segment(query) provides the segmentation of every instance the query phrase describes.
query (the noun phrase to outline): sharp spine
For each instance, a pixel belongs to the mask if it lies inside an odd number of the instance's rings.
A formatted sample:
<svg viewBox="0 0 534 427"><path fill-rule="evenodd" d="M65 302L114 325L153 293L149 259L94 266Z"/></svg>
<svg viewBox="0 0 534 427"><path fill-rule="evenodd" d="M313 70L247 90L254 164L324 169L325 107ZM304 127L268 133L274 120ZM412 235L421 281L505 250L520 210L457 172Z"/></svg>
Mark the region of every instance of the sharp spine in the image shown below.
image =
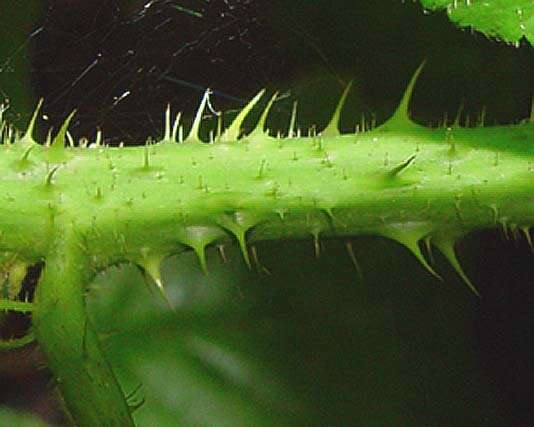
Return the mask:
<svg viewBox="0 0 534 427"><path fill-rule="evenodd" d="M240 136L242 125L246 117L253 108L264 94L266 90L262 88L252 99L239 113L230 126L226 129L221 138L222 142L232 141L236 141Z"/></svg>
<svg viewBox="0 0 534 427"><path fill-rule="evenodd" d="M328 137L332 137L341 135L339 128L341 115L341 112L344 106L349 92L353 84L351 80L344 90L331 119L329 123L326 128L321 132L322 136Z"/></svg>

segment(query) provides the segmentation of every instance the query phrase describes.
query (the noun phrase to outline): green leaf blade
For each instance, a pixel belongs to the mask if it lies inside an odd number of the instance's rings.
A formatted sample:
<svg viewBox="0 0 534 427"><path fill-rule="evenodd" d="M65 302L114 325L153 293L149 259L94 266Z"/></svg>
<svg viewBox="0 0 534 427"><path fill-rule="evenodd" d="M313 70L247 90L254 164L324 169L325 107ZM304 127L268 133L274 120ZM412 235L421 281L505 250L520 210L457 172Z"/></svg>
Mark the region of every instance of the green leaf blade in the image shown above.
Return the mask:
<svg viewBox="0 0 534 427"><path fill-rule="evenodd" d="M491 37L510 43L518 43L523 37L530 42L534 41L534 3L529 0L518 0L514 1L504 0L459 0L455 1L443 0L421 0L421 4L427 9L434 10L447 9L448 15L452 22L461 27L470 27Z"/></svg>

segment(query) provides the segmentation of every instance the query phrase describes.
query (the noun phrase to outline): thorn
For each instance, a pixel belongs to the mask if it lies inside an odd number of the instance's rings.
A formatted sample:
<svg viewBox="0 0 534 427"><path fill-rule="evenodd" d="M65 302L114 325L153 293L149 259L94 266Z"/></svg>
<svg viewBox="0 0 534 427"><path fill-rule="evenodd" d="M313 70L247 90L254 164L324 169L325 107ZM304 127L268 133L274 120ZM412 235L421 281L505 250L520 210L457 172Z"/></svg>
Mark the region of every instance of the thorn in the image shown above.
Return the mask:
<svg viewBox="0 0 534 427"><path fill-rule="evenodd" d="M50 146L51 150L53 150L58 153L64 151L66 134L70 123L72 119L76 112L74 109L65 120L62 125L58 133L54 139Z"/></svg>
<svg viewBox="0 0 534 427"><path fill-rule="evenodd" d="M225 235L224 231L217 227L211 226L198 225L196 226L190 226L186 227L179 232L177 237L180 242L181 243L191 248L196 254L202 270L204 274L208 274L208 272L205 249L208 245L224 237Z"/></svg>
<svg viewBox="0 0 534 427"><path fill-rule="evenodd" d="M180 120L181 118L182 112L179 112L176 116L175 120L173 124L172 132L171 137L171 142L175 143L177 140L177 135L179 127Z"/></svg>
<svg viewBox="0 0 534 427"><path fill-rule="evenodd" d="M103 134L101 129L99 128L97 128L96 136L95 141L95 143L94 143L96 147L100 147L102 144L102 140L103 138L102 134Z"/></svg>
<svg viewBox="0 0 534 427"><path fill-rule="evenodd" d="M165 113L164 122L164 134L163 141L166 142L172 142L171 137L171 109L170 102L167 106Z"/></svg>
<svg viewBox="0 0 534 427"><path fill-rule="evenodd" d="M226 255L225 248L225 246L221 244L217 245L217 246L220 256L224 264L228 263L228 259Z"/></svg>
<svg viewBox="0 0 534 427"><path fill-rule="evenodd" d="M526 227L520 227L520 229L523 233L531 251L534 252L534 248L532 239L530 235L530 231L528 226L524 226Z"/></svg>
<svg viewBox="0 0 534 427"><path fill-rule="evenodd" d="M205 92L202 99L201 103L197 111L192 127L188 136L183 142L186 143L201 143L200 136L199 137L200 126L203 114L210 95L213 92L208 88Z"/></svg>
<svg viewBox="0 0 534 427"><path fill-rule="evenodd" d="M258 273L263 273L270 276L272 275L270 271L260 263L258 255L256 246L252 245L251 250L255 266Z"/></svg>
<svg viewBox="0 0 534 427"><path fill-rule="evenodd" d="M173 309L173 305L165 291L161 276L160 269L160 265L164 258L164 256L151 253L149 249L145 247L141 251L141 258L137 260L137 264L142 268L146 278L146 276L150 277L150 278L156 286L158 290L168 305L170 309Z"/></svg>
<svg viewBox="0 0 534 427"><path fill-rule="evenodd" d="M443 280L441 276L431 267L425 258L419 246L419 241L426 238L431 230L429 226L425 224L412 226L404 224L399 224L400 227L389 227L379 232L382 235L399 243L408 249L424 267L428 271L435 277L440 280Z"/></svg>
<svg viewBox="0 0 534 427"><path fill-rule="evenodd" d="M45 99L41 98L39 100L36 108L29 123L26 131L20 142L23 145L31 145L36 144L35 140L33 138L33 134L37 117L40 110L42 106L44 100Z"/></svg>
<svg viewBox="0 0 534 427"><path fill-rule="evenodd" d="M52 179L57 170L60 168L60 165L57 165L55 166L47 172L45 179L45 186L47 186L47 187L52 185Z"/></svg>
<svg viewBox="0 0 534 427"><path fill-rule="evenodd" d="M246 213L240 212L236 212L232 215L224 214L219 216L217 223L222 227L232 233L238 242L242 254L245 262L248 268L251 269L251 264L246 239L247 232L259 223L260 219L255 215L248 216Z"/></svg>
<svg viewBox="0 0 534 427"><path fill-rule="evenodd" d="M240 112L229 127L223 134L221 138L222 141L236 141L239 137L241 133L241 128L244 120L249 113L265 93L265 89L261 89L254 97Z"/></svg>
<svg viewBox="0 0 534 427"><path fill-rule="evenodd" d="M74 140L71 134L67 130L66 135L66 137L69 147L74 147Z"/></svg>
<svg viewBox="0 0 534 427"><path fill-rule="evenodd" d="M205 250L205 245L200 244L195 246L194 245L193 249L198 258L201 269L204 274L208 276L209 272L207 265L207 262Z"/></svg>
<svg viewBox="0 0 534 427"><path fill-rule="evenodd" d="M394 113L379 129L386 130L394 129L396 130L416 127L419 126L412 122L409 116L409 105L412 95L415 86L419 76L426 63L425 59L417 69L411 79L407 87L399 105Z"/></svg>
<svg viewBox="0 0 534 427"><path fill-rule="evenodd" d="M266 121L273 104L278 96L279 92L275 92L269 101L267 105L261 115L256 127L253 131L249 136L249 138L260 136L269 136L267 130L265 130Z"/></svg>
<svg viewBox="0 0 534 427"><path fill-rule="evenodd" d="M344 90L342 95L337 105L333 115L329 123L326 128L322 131L322 135L328 137L337 136L341 135L339 128L341 113L346 101L347 96L352 86L353 82L352 79Z"/></svg>
<svg viewBox="0 0 534 427"><path fill-rule="evenodd" d="M20 162L24 162L28 161L29 154L30 154L33 149L34 149L37 144L33 145L31 145L26 148L20 160Z"/></svg>
<svg viewBox="0 0 534 427"><path fill-rule="evenodd" d="M248 249L246 241L246 232L249 230L241 230L239 233L235 234L236 239L237 238L241 252L243 256L245 262L248 268L251 269L251 264L248 252Z"/></svg>
<svg viewBox="0 0 534 427"><path fill-rule="evenodd" d="M345 245L350 258L355 268L360 279L363 279L363 276L361 268L355 256L353 249L352 242L350 241L346 241Z"/></svg>
<svg viewBox="0 0 534 427"><path fill-rule="evenodd" d="M298 101L294 101L292 111L292 113L288 130L288 138L293 138L296 121L297 113Z"/></svg>
<svg viewBox="0 0 534 427"><path fill-rule="evenodd" d="M418 154L414 154L411 156L406 160L397 166L392 169L387 173L387 177L390 178L395 178L413 162L417 155Z"/></svg>
<svg viewBox="0 0 534 427"><path fill-rule="evenodd" d="M420 249L419 245L418 240L406 240L404 241L400 240L396 240L399 242L412 252L412 253L425 268L436 278L441 281L443 281L443 279L430 265L426 260Z"/></svg>
<svg viewBox="0 0 534 427"><path fill-rule="evenodd" d="M423 238L423 240L429 259L431 264L435 264L435 260L433 254L431 243L431 240L432 236L430 235L428 235Z"/></svg>
<svg viewBox="0 0 534 427"><path fill-rule="evenodd" d="M329 208L324 208L323 210L327 217L331 225L334 226L336 223L341 226L345 228L347 227L347 224L334 215L332 206Z"/></svg>
<svg viewBox="0 0 534 427"><path fill-rule="evenodd" d="M45 141L45 145L46 147L50 147L52 143L52 129L54 128L50 128L48 131L47 136Z"/></svg>
<svg viewBox="0 0 534 427"><path fill-rule="evenodd" d="M215 138L215 142L220 142L222 137L223 131L223 120L224 116L222 111L218 111L217 114L217 126Z"/></svg>
<svg viewBox="0 0 534 427"><path fill-rule="evenodd" d="M447 237L438 237L434 236L432 239L432 244L437 247L440 251L448 260L451 265L464 282L472 292L480 298L481 298L481 295L464 272L457 258L454 247L455 246L453 237L445 236Z"/></svg>

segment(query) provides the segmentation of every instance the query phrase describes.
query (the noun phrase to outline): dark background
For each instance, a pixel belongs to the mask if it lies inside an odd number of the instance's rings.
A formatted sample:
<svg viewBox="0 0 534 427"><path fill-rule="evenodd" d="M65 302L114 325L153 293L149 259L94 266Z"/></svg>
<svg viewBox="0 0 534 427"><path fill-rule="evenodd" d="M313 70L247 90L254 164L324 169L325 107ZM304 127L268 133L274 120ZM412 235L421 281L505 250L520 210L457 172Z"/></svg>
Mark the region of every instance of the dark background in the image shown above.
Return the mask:
<svg viewBox="0 0 534 427"><path fill-rule="evenodd" d="M70 129L75 138L94 138L96 127L102 127L107 143L141 144L148 136L161 137L164 107L170 102L174 111L183 110L187 124L206 87L214 89L214 108L233 112L262 87L283 93L269 120L273 129L286 129L293 101L299 99L299 125L325 125L344 86L353 78L355 86L342 116L342 128L351 129L361 116L381 123L392 113L413 71L425 58L427 62L412 99L413 118L420 123L435 124L446 114L451 121L463 101L462 123L486 110L486 124L515 123L528 116L534 84L534 51L526 41L517 48L453 26L444 13L425 13L417 2L336 0L246 1L57 1L28 2L26 6L1 7L0 92L11 99L10 118L24 126L38 97L46 98L39 130L41 137L75 108L79 111ZM260 416L251 426L274 420L283 425L534 426L534 361L532 312L534 267L529 249L524 239L505 239L501 230L487 230L468 237L458 245L461 262L484 297L479 300L470 293L443 259L435 260L446 283L435 282L402 247L379 238L356 238L353 244L364 273L362 279L354 272L342 241L324 240L322 258L314 259L312 242L266 242L257 248L270 275L245 272L237 255L233 257L236 279L216 260L213 250L209 255L230 291L223 299L215 298L205 309L192 295L180 308L195 313L194 320L171 317L165 321L177 329L207 334L237 351L263 361L287 383L298 404L282 393L272 401L237 393L237 401L252 400ZM34 348L15 358L29 361L20 371L13 368L13 356L0 355L0 402L19 408L32 408L55 420L49 375L34 366L43 364ZM126 323L116 326L132 332L109 344L110 356L122 367L141 359L137 354L139 329ZM160 327L150 312L141 335L158 349ZM202 278L186 268L168 273L168 281L182 287L179 278L187 272L205 287L216 278ZM95 314L97 325L103 329L108 319ZM133 297L121 295L120 312ZM230 338L238 323L240 341ZM164 399L146 391L146 399ZM225 391L228 381L216 386Z"/></svg>

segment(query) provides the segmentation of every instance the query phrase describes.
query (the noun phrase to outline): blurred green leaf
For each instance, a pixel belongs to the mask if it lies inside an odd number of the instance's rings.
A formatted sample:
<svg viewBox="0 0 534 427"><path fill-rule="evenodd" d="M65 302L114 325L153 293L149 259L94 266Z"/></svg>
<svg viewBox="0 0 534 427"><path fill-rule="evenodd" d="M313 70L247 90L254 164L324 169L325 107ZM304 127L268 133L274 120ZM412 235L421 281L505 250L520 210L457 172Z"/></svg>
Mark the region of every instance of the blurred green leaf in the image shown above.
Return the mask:
<svg viewBox="0 0 534 427"><path fill-rule="evenodd" d="M230 266L212 262L209 278L201 272L192 253L169 259L164 268L168 296L173 305L172 310L167 307L152 283L146 283L136 268L127 266L112 270L94 282L89 303L89 308L104 340L109 355L128 393L142 385L132 398L131 405L145 398L146 402L136 413L136 422L140 425L174 426L178 424L188 426L261 426L286 425L290 419L294 425L310 424L310 411L297 398L286 380L277 371L276 360L268 357L270 350L256 333L261 331L261 321L249 311L255 306L254 283L249 284L248 292L241 288L242 284L233 284L249 276L239 257L238 250L227 251L233 262Z"/></svg>
<svg viewBox="0 0 534 427"><path fill-rule="evenodd" d="M42 421L37 418L30 415L25 414L16 412L7 408L0 406L0 426L11 427L46 427L49 425Z"/></svg>
<svg viewBox="0 0 534 427"><path fill-rule="evenodd" d="M169 309L152 284L147 285L136 268L126 266L112 269L95 281L89 296L89 309L101 335L105 348L126 392L138 389L129 403L145 402L134 415L139 426L299 426L350 425L410 427L441 426L446 417L452 425L501 426L493 389L476 361L471 345L472 295L455 277L450 284L439 283L430 276L404 248L381 239L358 239L355 248L366 280L359 279L341 241L322 242L324 251L320 259L315 259L312 241L264 243L257 248L263 267L260 273L247 271L236 247L227 249L228 264L217 259L215 249L208 251L210 275L203 275L192 252L171 258L164 264L163 275L173 310Z"/></svg>

